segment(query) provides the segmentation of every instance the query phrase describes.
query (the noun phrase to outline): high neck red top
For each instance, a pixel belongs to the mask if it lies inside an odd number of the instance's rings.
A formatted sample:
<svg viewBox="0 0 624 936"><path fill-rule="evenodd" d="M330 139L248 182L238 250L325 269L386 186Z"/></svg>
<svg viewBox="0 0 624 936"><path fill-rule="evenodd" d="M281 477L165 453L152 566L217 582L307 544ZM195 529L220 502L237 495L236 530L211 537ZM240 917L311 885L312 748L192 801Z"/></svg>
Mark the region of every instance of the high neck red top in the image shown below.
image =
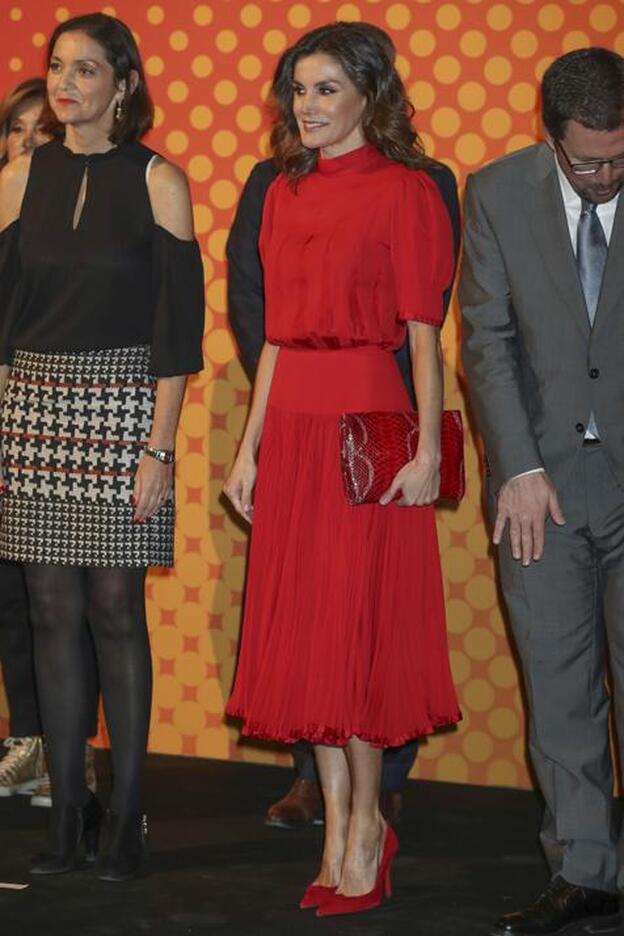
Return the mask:
<svg viewBox="0 0 624 936"><path fill-rule="evenodd" d="M267 193L260 238L260 249L264 270L267 339L272 343L290 347L330 349L364 346L398 349L405 340L406 322L413 320L440 326L443 316L442 296L453 274L453 244L449 218L437 188L426 173L388 159L370 144L340 156L318 160L317 167L293 188L283 175L278 176Z"/></svg>

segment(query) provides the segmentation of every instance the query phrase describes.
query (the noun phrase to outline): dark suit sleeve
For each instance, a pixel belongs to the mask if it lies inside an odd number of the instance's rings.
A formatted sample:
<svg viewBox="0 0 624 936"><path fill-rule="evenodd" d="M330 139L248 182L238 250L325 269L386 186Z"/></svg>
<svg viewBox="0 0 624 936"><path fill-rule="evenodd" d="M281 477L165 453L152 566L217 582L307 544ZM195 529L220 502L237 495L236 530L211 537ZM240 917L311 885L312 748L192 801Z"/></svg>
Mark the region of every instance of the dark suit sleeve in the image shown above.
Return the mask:
<svg viewBox="0 0 624 936"><path fill-rule="evenodd" d="M465 202L464 256L459 288L462 316L463 361L472 403L479 428L483 436L494 483L496 489L511 478L543 465L523 393L520 339L505 265L493 224L479 196L479 179L473 176L467 180Z"/></svg>
<svg viewBox="0 0 624 936"><path fill-rule="evenodd" d="M15 221L0 233L0 365L10 365L12 358L12 328L17 317L19 285L21 274L21 267L19 245L19 234L20 228L19 221Z"/></svg>
<svg viewBox="0 0 624 936"><path fill-rule="evenodd" d="M229 323L237 343L242 364L249 379L253 382L264 340L264 302L263 273L258 248L258 242L266 193L277 174L272 162L266 159L254 167L244 187L227 242L226 253L228 264L228 313Z"/></svg>
<svg viewBox="0 0 624 936"><path fill-rule="evenodd" d="M449 215L452 227L455 265L456 272L461 240L461 220L457 186L454 174L446 165L440 163L428 174L437 185ZM444 294L444 310L447 311L449 307L453 286L452 280Z"/></svg>
<svg viewBox="0 0 624 936"><path fill-rule="evenodd" d="M460 209L456 181L453 172L446 165L436 162L428 173L437 186L449 215L452 227L453 235L455 266L456 271L461 239L461 228ZM415 400L408 340L396 353L396 359L411 400L414 406ZM444 313L448 310L453 288L453 279L444 293L443 301Z"/></svg>

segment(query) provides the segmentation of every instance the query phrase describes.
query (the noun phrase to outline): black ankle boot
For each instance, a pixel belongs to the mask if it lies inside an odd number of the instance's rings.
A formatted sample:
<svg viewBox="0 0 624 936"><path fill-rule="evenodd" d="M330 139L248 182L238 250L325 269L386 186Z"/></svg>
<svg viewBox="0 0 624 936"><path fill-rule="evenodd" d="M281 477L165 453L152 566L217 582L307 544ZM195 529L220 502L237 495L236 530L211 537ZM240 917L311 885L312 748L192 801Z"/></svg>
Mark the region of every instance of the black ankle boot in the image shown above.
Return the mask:
<svg viewBox="0 0 624 936"><path fill-rule="evenodd" d="M141 863L147 852L147 818L140 813L136 813L122 816L109 812L109 829L107 853L98 868L98 878L105 881L120 882L131 880L137 876Z"/></svg>
<svg viewBox="0 0 624 936"><path fill-rule="evenodd" d="M64 873L75 869L79 864L79 852L81 844L84 844L86 862L92 863L96 860L103 810L95 796L89 792L89 799L84 807L75 807L68 805L52 806L49 837L50 848L47 852L35 856L29 872L35 875L50 875Z"/></svg>

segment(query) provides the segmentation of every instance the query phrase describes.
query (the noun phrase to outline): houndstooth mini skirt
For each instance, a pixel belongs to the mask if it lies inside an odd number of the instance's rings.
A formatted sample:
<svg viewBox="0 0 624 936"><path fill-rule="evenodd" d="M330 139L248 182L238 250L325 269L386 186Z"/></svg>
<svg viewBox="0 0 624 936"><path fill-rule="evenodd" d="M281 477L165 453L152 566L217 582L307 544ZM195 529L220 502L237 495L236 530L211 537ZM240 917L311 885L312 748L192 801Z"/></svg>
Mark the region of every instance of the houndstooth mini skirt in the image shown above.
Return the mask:
<svg viewBox="0 0 624 936"><path fill-rule="evenodd" d="M157 381L148 372L150 348L142 346L82 352L44 353L17 350L14 355L1 410L1 459L6 490L0 499L0 558L19 562L102 567L172 566L173 560L174 518L173 496L147 523L134 523L131 499L136 468L151 430Z"/></svg>

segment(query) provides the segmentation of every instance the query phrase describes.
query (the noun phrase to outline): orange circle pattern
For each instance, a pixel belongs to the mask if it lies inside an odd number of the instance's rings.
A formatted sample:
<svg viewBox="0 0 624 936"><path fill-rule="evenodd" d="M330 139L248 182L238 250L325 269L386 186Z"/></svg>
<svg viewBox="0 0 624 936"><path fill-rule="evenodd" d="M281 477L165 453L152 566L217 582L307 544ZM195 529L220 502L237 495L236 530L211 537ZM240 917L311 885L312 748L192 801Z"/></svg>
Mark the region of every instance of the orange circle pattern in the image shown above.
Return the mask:
<svg viewBox="0 0 624 936"><path fill-rule="evenodd" d="M191 181L196 227L204 262L207 305L204 372L190 380L178 438L176 569L149 573L147 595L155 674L151 750L173 753L289 764L288 754L269 747L240 742L237 727L223 723L223 709L233 674L240 621L247 537L224 507L220 490L243 427L249 392L227 327L224 247L240 190L254 163L267 154L267 117L263 104L277 57L302 31L335 20L367 20L390 30L399 52L398 66L417 110L417 121L428 152L451 166L462 186L467 173L486 162L533 142L537 134L536 87L548 63L567 50L591 44L604 45L624 54L624 22L617 2L519 0L454 2L361 0L347 4L330 0L206 3L133 0L99 8L126 20L138 39L156 106L156 126L147 143L184 167ZM467 440L468 493L458 512L440 510L438 524L447 602L452 665L465 717L458 731L439 734L423 745L413 775L432 779L525 787L531 784L525 760L522 702L494 579L494 571L481 512L481 482L474 439ZM2 88L42 71L46 38L57 23L98 6L89 0L76 0L63 7L51 0L12 0L0 9ZM458 311L454 305L444 330L447 407L466 408L458 382ZM0 734L6 730L6 703L0 703Z"/></svg>

